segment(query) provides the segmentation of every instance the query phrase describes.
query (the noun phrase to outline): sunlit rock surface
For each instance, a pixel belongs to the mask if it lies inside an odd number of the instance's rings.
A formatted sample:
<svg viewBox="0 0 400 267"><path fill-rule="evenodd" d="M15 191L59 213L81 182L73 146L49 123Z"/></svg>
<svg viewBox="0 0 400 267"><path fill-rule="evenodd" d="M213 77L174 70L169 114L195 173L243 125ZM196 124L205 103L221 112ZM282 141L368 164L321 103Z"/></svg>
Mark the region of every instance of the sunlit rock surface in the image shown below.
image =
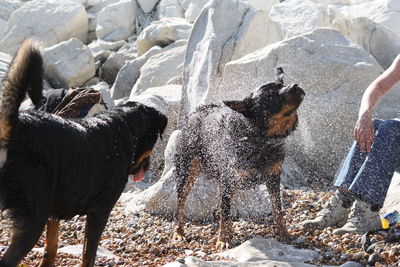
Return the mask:
<svg viewBox="0 0 400 267"><path fill-rule="evenodd" d="M331 5L329 11L334 17L339 18L344 18L348 19L360 17L365 17L369 18L375 22L383 25L387 27L395 33L400 35L400 1L396 0L376 0L374 1L367 1L366 3L362 3L358 5L344 6L340 6Z"/></svg>
<svg viewBox="0 0 400 267"><path fill-rule="evenodd" d="M97 17L97 21L96 34L98 39L102 39L108 41L117 41L126 39L134 33L135 27L135 20L137 13L137 9L138 7L135 1L127 0L122 0L115 3L106 6L98 13Z"/></svg>
<svg viewBox="0 0 400 267"><path fill-rule="evenodd" d="M77 38L86 44L88 31L88 19L87 14L83 5L67 1L56 0L54 1L47 1L42 0L38 1L32 1L27 3L20 8L13 12L7 22L3 37L0 41L0 51L8 53L12 55L16 51L20 44L25 38L32 37L40 41L41 45L45 47L51 46L71 38Z"/></svg>
<svg viewBox="0 0 400 267"><path fill-rule="evenodd" d="M376 23L365 17L360 17L353 19L338 19L334 21L333 25L344 35L361 46L374 57L383 68L387 69L391 64L395 58L400 52L400 35L396 34L384 25Z"/></svg>
<svg viewBox="0 0 400 267"><path fill-rule="evenodd" d="M168 45L178 40L183 39L187 39L190 33L192 26L183 19L175 18L166 18L155 22L142 31L138 37L137 42L137 46L140 54L147 52L151 47L155 46L159 46L163 47Z"/></svg>
<svg viewBox="0 0 400 267"><path fill-rule="evenodd" d="M95 75L95 68L93 56L88 47L85 46L82 42L74 38L67 41L63 42L43 50L43 58L45 73L47 78L55 88L63 87L67 88L70 86L79 87Z"/></svg>

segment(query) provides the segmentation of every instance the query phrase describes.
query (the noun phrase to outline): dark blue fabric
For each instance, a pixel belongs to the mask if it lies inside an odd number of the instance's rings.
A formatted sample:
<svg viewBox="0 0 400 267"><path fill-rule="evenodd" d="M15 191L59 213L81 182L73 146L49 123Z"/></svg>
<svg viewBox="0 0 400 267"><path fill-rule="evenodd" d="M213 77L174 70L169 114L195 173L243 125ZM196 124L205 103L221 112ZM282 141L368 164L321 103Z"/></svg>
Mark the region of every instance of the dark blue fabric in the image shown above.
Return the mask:
<svg viewBox="0 0 400 267"><path fill-rule="evenodd" d="M382 208L392 178L395 170L400 164L400 121L396 120L384 120L374 119L375 133L375 138L370 153L365 153L361 152L358 144L354 142L348 154L343 163L334 185L337 186L343 197L352 196L377 207Z"/></svg>

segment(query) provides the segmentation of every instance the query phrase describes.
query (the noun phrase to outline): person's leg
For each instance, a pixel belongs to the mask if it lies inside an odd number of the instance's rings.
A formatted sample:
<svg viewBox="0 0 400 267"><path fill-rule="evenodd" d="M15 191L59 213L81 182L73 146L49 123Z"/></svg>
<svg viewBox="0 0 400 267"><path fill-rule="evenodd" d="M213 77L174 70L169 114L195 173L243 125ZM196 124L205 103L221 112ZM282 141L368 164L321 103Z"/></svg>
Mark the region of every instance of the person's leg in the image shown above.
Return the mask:
<svg viewBox="0 0 400 267"><path fill-rule="evenodd" d="M361 233L379 229L381 227L380 223L379 210L383 205L394 171L400 165L400 121L394 120L386 120L378 125L373 145L370 152L365 159L354 179L348 187L348 192L358 199L352 208L347 222L343 227L334 231L333 234L340 234L357 232Z"/></svg>

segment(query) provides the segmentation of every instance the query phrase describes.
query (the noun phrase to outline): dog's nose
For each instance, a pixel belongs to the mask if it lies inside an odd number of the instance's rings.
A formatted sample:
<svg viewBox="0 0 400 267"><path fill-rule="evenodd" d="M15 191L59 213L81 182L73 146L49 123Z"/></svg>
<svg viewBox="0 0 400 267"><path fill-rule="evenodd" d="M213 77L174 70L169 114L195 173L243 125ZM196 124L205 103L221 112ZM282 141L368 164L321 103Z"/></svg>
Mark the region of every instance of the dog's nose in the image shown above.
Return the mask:
<svg viewBox="0 0 400 267"><path fill-rule="evenodd" d="M305 95L305 93L303 89L298 86L298 84L294 84L290 87L289 91L290 91L302 97L302 99Z"/></svg>

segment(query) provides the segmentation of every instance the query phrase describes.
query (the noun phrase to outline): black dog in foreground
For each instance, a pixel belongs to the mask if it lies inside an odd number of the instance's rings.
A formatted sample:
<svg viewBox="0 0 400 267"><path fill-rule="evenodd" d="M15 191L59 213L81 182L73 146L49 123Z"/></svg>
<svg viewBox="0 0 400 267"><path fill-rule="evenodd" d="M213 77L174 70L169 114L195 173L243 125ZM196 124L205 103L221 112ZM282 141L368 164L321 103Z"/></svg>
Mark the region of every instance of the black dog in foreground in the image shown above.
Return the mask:
<svg viewBox="0 0 400 267"><path fill-rule="evenodd" d="M45 257L40 266L53 266L57 251L58 231L58 224L51 224L59 219L67 220L76 215L86 215L86 222L82 266L93 266L98 243L112 209L123 190L130 174L141 174L148 168L149 158L153 147L167 125L167 118L154 109L137 103L131 102L112 110L100 113L91 118L71 120L52 114L36 111L19 112L18 109L28 90L30 96L35 95L35 90L41 90L42 72L42 60L39 50L29 41L25 41L14 59L0 91L0 207L7 211L13 223L13 228L11 244L0 262L0 266L16 266L20 261L35 245L47 223L47 237L45 249Z"/></svg>
<svg viewBox="0 0 400 267"><path fill-rule="evenodd" d="M280 179L281 169L285 154L284 147L284 140L296 127L298 121L297 110L303 99L305 92L296 84L284 87L282 78L283 72L279 67L278 72L278 81L266 84L262 86L243 100L239 101L225 101L220 104L213 104L201 106L189 116L187 126L182 132L175 156L175 160L177 183L178 205L177 223L174 230L174 237L178 239L183 238L184 206L195 179L201 171L209 178L217 181L219 193L218 213L219 221L219 228L217 249L224 249L228 247L231 231L231 218L230 213L232 196L236 190L249 188L263 183L267 185L271 200L273 213L277 230L278 238L286 240L289 236L284 221L281 207L280 190Z"/></svg>

